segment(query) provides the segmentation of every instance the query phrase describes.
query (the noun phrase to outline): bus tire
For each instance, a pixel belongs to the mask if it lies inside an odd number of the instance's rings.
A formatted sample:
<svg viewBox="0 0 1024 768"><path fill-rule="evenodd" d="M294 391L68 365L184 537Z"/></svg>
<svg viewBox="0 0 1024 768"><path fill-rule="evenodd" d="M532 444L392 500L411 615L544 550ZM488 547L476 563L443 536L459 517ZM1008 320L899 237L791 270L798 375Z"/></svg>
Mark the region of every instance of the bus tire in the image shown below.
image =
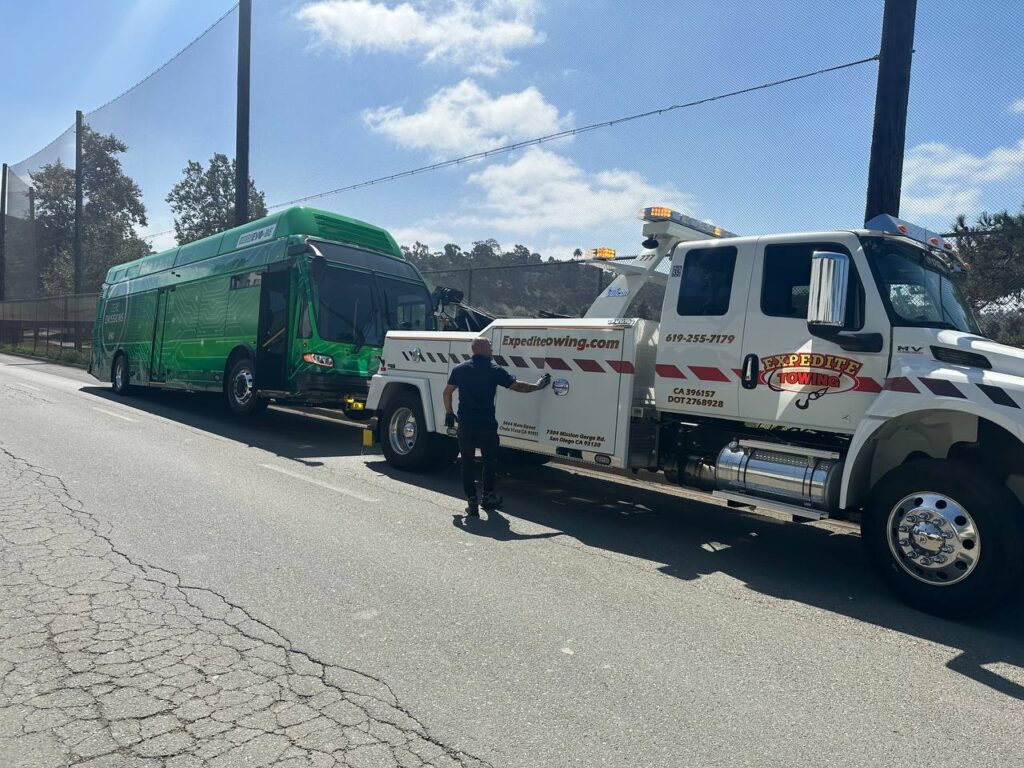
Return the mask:
<svg viewBox="0 0 1024 768"><path fill-rule="evenodd" d="M247 355L242 355L234 362L225 384L225 393L228 406L235 415L246 417L251 416L264 409L268 403L257 395L254 367L252 358Z"/></svg>
<svg viewBox="0 0 1024 768"><path fill-rule="evenodd" d="M111 371L111 375L112 391L119 396L126 396L131 393L130 372L127 357L124 352L118 352L115 356Z"/></svg>
<svg viewBox="0 0 1024 768"><path fill-rule="evenodd" d="M1024 508L1003 482L977 468L954 460L927 459L896 467L878 482L862 520L862 539L870 559L883 582L903 601L924 612L957 620L1010 604L1019 598L1024 577Z"/></svg>
<svg viewBox="0 0 1024 768"><path fill-rule="evenodd" d="M421 403L418 396L407 392L398 395L391 400L385 409L380 428L382 450L389 465L404 471L419 471L436 467L438 456L433 449L437 447L437 436L427 432Z"/></svg>

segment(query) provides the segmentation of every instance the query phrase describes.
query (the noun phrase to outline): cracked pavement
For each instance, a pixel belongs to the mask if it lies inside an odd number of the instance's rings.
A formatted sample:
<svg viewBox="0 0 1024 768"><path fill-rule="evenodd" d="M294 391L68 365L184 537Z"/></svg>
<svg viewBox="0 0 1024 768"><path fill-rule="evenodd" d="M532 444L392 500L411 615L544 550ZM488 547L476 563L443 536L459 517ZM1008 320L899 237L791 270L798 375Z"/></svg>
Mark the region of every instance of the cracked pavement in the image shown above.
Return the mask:
<svg viewBox="0 0 1024 768"><path fill-rule="evenodd" d="M420 722L399 703L386 683L352 669L321 663L291 645L286 638L210 590L183 584L174 573L133 561L115 548L107 525L75 500L58 477L0 450L0 767L11 768L78 766L85 768L220 768L264 766L303 768L414 766L483 766L480 760L437 743Z"/></svg>
<svg viewBox="0 0 1024 768"><path fill-rule="evenodd" d="M502 768L851 766L1020 766L1024 747L1024 613L1013 610L974 624L953 624L909 611L883 591L866 567L858 539L819 523L797 526L693 502L664 492L555 467L513 472L503 483L506 507L500 519L465 522L457 470L418 477L393 472L347 426L273 408L251 423L231 418L219 398L166 391L118 399L83 371L0 355L0 448L0 521L0 768L148 766L298 764L416 764L475 764L472 756ZM303 755L315 733L361 739ZM331 720L327 698L355 706L355 725ZM301 674L305 662L324 665L322 676ZM193 650L176 657L170 647L184 643Z"/></svg>

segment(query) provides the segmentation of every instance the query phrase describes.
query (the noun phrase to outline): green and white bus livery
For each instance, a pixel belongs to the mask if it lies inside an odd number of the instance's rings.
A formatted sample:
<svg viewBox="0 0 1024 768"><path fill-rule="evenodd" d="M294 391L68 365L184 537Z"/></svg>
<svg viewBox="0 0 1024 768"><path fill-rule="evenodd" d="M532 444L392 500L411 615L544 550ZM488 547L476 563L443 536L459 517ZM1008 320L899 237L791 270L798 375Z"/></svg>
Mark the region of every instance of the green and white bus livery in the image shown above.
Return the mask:
<svg viewBox="0 0 1024 768"><path fill-rule="evenodd" d="M231 410L245 416L272 400L340 407L353 416L363 409L370 376L376 372L386 330L432 330L434 325L430 294L421 274L407 261L388 231L363 222L320 210L298 206L233 229L112 268L107 275L98 304L89 372L100 380L111 382L116 393L127 394L133 385L224 393Z"/></svg>

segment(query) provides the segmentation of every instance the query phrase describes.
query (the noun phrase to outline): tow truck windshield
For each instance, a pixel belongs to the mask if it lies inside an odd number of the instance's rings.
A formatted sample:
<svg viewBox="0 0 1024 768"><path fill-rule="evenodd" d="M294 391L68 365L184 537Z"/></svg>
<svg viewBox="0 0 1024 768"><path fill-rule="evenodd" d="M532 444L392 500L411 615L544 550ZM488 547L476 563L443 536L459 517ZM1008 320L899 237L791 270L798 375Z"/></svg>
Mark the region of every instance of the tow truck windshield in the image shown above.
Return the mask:
<svg viewBox="0 0 1024 768"><path fill-rule="evenodd" d="M925 249L888 237L863 237L862 242L891 321L895 326L926 327L955 330L976 335L981 334L976 318L954 281L951 269L937 256Z"/></svg>

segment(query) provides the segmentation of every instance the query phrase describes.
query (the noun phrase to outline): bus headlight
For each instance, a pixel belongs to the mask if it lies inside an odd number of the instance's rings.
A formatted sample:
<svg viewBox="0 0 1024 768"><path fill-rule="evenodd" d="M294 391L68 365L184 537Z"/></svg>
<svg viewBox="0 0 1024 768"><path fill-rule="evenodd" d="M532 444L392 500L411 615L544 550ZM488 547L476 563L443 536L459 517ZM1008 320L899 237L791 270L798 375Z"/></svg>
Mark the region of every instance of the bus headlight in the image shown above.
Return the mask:
<svg viewBox="0 0 1024 768"><path fill-rule="evenodd" d="M323 367L334 367L334 362L333 357L324 354L316 353L305 353L303 356L303 360L308 363Z"/></svg>

